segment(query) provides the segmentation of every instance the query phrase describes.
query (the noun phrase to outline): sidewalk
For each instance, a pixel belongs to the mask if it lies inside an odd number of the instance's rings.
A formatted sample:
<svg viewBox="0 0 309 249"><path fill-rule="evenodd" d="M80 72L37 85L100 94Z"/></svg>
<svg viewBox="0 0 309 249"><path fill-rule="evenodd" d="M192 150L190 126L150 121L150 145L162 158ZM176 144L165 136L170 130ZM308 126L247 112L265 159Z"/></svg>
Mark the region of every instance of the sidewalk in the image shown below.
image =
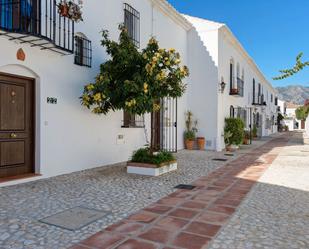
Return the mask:
<svg viewBox="0 0 309 249"><path fill-rule="evenodd" d="M303 140L301 133L295 133L286 145L281 151L278 157L264 174L246 199L241 205L227 226L223 228L208 249L219 249L223 248L240 249L246 248L251 249L261 248L266 249L309 249L309 144L302 144Z"/></svg>
<svg viewBox="0 0 309 249"><path fill-rule="evenodd" d="M182 248L193 249L206 248L230 219L248 193L267 168L271 165L288 141L289 137L277 137L256 149L235 159L224 166L214 171L207 176L202 176L191 184L197 187L193 190L179 190L158 201L150 206L130 216L118 223L113 225L70 248L73 249L96 249L100 248L109 249L169 249Z"/></svg>

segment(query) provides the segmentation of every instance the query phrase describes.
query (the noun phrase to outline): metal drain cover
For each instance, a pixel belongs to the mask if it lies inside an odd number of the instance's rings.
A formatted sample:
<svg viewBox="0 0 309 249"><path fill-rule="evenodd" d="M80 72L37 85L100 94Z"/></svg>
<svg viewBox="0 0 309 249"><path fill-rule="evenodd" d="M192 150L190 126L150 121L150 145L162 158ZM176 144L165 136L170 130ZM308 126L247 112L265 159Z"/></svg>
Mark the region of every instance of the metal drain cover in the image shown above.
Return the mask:
<svg viewBox="0 0 309 249"><path fill-rule="evenodd" d="M221 158L215 158L211 160L216 161L220 161L224 162L228 160L229 159Z"/></svg>
<svg viewBox="0 0 309 249"><path fill-rule="evenodd" d="M175 188L180 189L193 190L195 187L196 189L196 186L183 184L181 184L174 187Z"/></svg>
<svg viewBox="0 0 309 249"><path fill-rule="evenodd" d="M45 218L39 221L41 222L50 225L56 226L65 229L73 231L78 230L88 225L105 216L109 214L109 212L101 211L96 210L82 207L77 207L70 209Z"/></svg>

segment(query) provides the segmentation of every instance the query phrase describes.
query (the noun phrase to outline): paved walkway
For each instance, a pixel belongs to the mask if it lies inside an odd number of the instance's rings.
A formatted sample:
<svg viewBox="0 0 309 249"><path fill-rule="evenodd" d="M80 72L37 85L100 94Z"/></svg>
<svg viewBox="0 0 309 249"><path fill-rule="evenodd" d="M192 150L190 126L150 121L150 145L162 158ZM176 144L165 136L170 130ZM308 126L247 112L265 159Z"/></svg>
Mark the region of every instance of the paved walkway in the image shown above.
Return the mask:
<svg viewBox="0 0 309 249"><path fill-rule="evenodd" d="M224 227L229 223L231 218L248 193L267 168L272 164L289 140L288 136L276 138L257 149L246 154L205 176L200 177L192 184L198 187L192 191L184 190L179 190L173 193L142 210L113 225L72 247L72 249L100 248L109 249L173 249L177 248L198 249L213 245L213 248L234 248L233 245L226 244L222 238L222 244L215 242L219 232L224 231ZM234 247L237 248L256 248L249 245L244 247ZM272 202L269 200L269 206Z"/></svg>
<svg viewBox="0 0 309 249"><path fill-rule="evenodd" d="M197 151L182 151L177 154L179 170L159 177L151 177L132 175L126 173L124 165L116 165L109 167L103 167L70 174L13 186L0 188L0 249L65 249L78 242L89 237L114 223L174 192L174 185L190 183L201 176L206 176L212 171L221 167L225 163L211 160L215 158L225 158L224 153ZM75 231L71 231L39 222L41 219L74 207L80 206L105 211L110 214L83 228ZM234 157L225 157L230 160L236 159L238 155L266 142L267 141L256 141L254 146L248 146L243 150L238 151Z"/></svg>
<svg viewBox="0 0 309 249"><path fill-rule="evenodd" d="M228 224L218 235L209 248L212 249L224 248L239 249L309 249L309 144L302 146L302 134L296 133L289 141L287 145L282 149L279 155L272 165L264 174Z"/></svg>

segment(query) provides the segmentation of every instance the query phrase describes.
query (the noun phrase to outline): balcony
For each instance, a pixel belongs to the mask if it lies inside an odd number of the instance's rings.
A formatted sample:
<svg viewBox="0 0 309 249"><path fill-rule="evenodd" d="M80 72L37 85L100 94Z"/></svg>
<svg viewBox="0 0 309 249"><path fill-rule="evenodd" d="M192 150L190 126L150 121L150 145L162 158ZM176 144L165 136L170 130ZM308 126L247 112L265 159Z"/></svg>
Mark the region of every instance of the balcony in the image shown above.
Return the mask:
<svg viewBox="0 0 309 249"><path fill-rule="evenodd" d="M17 41L22 44L27 43L31 45L31 47L37 47L43 50L49 50L63 55L72 54L74 49L74 22L66 17L62 17L58 12L58 8L56 4L56 0L0 0L0 36L4 36L13 41Z"/></svg>
<svg viewBox="0 0 309 249"><path fill-rule="evenodd" d="M242 79L238 78L237 79L237 84L236 88L235 86L230 88L230 95L234 96L243 97L244 95L244 81Z"/></svg>

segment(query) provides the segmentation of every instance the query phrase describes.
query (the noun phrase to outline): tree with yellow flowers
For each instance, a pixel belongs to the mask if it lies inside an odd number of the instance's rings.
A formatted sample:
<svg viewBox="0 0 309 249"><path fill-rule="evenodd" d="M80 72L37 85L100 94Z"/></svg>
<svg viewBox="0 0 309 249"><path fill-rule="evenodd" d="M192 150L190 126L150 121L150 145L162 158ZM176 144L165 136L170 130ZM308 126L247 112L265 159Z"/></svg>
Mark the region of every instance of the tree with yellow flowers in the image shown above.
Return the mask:
<svg viewBox="0 0 309 249"><path fill-rule="evenodd" d="M160 111L159 100L168 97L176 98L181 96L185 93L186 85L182 82L189 74L187 66L181 66L181 61L180 54L173 49L165 49L159 48L158 42L153 38L150 39L146 48L141 51L139 51L130 38L125 27L119 25L120 33L118 42L110 40L107 30L102 32L103 37L101 44L105 47L110 59L101 64L100 72L96 77L94 82L85 85L81 101L82 105L86 107L96 114L108 114L110 111L123 110L132 114L142 115L148 113Z"/></svg>
<svg viewBox="0 0 309 249"><path fill-rule="evenodd" d="M173 49L160 49L158 43L154 38L150 39L146 48L140 52L133 43L126 30L123 26L119 26L121 33L118 42L110 40L107 31L103 31L103 39L101 43L105 47L110 59L102 64L100 72L96 77L94 82L90 83L85 86L81 100L82 104L91 110L94 114L106 114L111 111L124 110L132 114L142 115L148 113L159 110L158 101L163 98L168 97L176 98L182 96L187 86L183 83L183 79L189 75L187 66L181 66L180 54Z"/></svg>

